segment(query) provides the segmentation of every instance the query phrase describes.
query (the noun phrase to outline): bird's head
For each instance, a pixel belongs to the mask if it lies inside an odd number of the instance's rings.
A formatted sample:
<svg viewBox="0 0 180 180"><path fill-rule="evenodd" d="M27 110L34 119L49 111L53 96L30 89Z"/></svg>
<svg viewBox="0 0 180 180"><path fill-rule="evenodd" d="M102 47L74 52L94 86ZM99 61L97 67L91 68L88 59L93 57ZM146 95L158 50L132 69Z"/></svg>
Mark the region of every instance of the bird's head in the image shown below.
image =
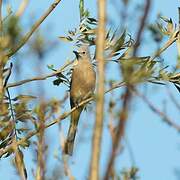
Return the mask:
<svg viewBox="0 0 180 180"><path fill-rule="evenodd" d="M73 51L77 59L89 59L89 54L88 47L87 46L83 46L78 50L80 51Z"/></svg>

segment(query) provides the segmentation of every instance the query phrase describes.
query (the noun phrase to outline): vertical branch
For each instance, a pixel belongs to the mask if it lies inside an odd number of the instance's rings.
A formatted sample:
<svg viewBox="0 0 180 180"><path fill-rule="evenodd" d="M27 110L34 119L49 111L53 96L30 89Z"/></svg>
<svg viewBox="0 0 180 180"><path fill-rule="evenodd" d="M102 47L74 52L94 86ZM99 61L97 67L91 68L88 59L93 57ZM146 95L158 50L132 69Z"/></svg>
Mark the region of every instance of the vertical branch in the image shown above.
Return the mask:
<svg viewBox="0 0 180 180"><path fill-rule="evenodd" d="M108 180L110 176L113 171L113 166L117 153L118 148L119 148L122 139L124 135L125 128L126 122L128 118L128 111L131 100L131 89L133 86L131 83L131 75L130 73L127 80L124 76L124 80L126 81L127 86L123 95L124 98L122 103L123 105L121 111L120 110L119 122L117 126L117 130L116 132L115 139L112 146L112 151L110 157L105 173L104 180ZM140 46L143 33L147 17L148 17L148 15L151 3L151 0L146 0L145 8L144 9L144 13L142 17L142 19L139 25L137 33L133 51L133 56L136 56L138 52L139 46ZM126 69L130 72L133 72L134 70L133 66Z"/></svg>
<svg viewBox="0 0 180 180"><path fill-rule="evenodd" d="M146 24L146 20L150 9L151 1L152 0L146 0L146 2L144 10L144 14L143 14L139 28L137 32L136 39L134 47L133 57L134 55L135 57L138 51L139 45L140 45L141 39L143 32L144 29Z"/></svg>
<svg viewBox="0 0 180 180"><path fill-rule="evenodd" d="M36 180L41 180L45 179L45 138L44 140L45 132L45 105L46 104L42 103L39 108L38 117L39 115L39 130L40 128L38 136L38 142L37 147L38 145L37 154L37 161L38 165L36 173Z"/></svg>
<svg viewBox="0 0 180 180"><path fill-rule="evenodd" d="M93 136L92 154L92 158L90 170L90 179L93 180L98 180L99 178L99 163L101 147L102 132L103 124L104 104L104 55L105 37L105 33L106 13L106 0L99 0L98 3L98 7L99 13L98 11L99 23L97 33L97 39L96 44L97 50L98 70L98 80L97 95L96 114L96 119L94 131Z"/></svg>
<svg viewBox="0 0 180 180"><path fill-rule="evenodd" d="M0 46L0 104L2 104L3 94L4 94L3 91L4 87L3 89L3 58L2 53L3 55L2 50ZM0 0L0 38L2 38L2 0Z"/></svg>
<svg viewBox="0 0 180 180"><path fill-rule="evenodd" d="M178 32L177 42L176 40L177 44L178 58L179 60L180 56L180 7L178 7L178 15L179 17L178 26L179 34Z"/></svg>
<svg viewBox="0 0 180 180"><path fill-rule="evenodd" d="M71 171L68 165L68 162L66 156L65 158L65 154L62 153L62 157L61 157L63 164L64 169L64 173L67 177L69 180L75 180L75 177L73 176ZM59 140L61 149L64 149L65 139L64 135L62 130L61 123L58 124L59 134Z"/></svg>
<svg viewBox="0 0 180 180"><path fill-rule="evenodd" d="M107 168L106 168L104 180L108 180L111 174L112 170L112 169L117 152L117 150L122 139L124 134L125 129L126 121L128 117L128 109L131 97L130 88L131 87L127 87L124 95L123 105L123 109L122 107L119 118L119 122L117 126L117 129L113 143L112 151L110 157Z"/></svg>
<svg viewBox="0 0 180 180"><path fill-rule="evenodd" d="M0 0L0 32L2 33L0 33L2 36L3 28L2 15L2 3L3 5L2 1L4 0Z"/></svg>

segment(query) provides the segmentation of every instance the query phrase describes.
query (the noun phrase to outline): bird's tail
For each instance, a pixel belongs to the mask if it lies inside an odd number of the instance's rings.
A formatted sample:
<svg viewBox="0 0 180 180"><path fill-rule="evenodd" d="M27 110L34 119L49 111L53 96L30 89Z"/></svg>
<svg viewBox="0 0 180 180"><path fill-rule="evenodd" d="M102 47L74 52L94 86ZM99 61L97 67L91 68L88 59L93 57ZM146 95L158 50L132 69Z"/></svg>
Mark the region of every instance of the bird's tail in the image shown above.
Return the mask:
<svg viewBox="0 0 180 180"><path fill-rule="evenodd" d="M79 120L80 114L83 108L80 108L78 109L73 112L72 111L71 118L70 126L69 128L67 138L64 149L65 154L72 155L73 153L74 142L77 129L78 122Z"/></svg>

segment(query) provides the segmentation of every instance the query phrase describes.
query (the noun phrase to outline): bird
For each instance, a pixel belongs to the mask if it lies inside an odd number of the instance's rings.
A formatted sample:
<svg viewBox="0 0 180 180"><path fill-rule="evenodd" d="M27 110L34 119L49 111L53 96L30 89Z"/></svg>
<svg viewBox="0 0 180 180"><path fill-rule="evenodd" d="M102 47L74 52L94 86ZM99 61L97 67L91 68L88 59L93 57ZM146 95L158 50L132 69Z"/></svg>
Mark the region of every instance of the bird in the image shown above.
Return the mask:
<svg viewBox="0 0 180 180"><path fill-rule="evenodd" d="M69 128L67 138L65 144L64 150L65 154L72 156L73 152L74 143L77 130L78 123L80 116L81 113L84 108L84 106L78 106L79 103L84 100L92 96L94 92L95 88L96 80L96 74L93 67L87 46L81 46L78 51L73 51L75 54L77 62L74 66L73 69L71 77L70 88L70 104L71 108L77 107L78 107L77 109L71 113L70 125Z"/></svg>

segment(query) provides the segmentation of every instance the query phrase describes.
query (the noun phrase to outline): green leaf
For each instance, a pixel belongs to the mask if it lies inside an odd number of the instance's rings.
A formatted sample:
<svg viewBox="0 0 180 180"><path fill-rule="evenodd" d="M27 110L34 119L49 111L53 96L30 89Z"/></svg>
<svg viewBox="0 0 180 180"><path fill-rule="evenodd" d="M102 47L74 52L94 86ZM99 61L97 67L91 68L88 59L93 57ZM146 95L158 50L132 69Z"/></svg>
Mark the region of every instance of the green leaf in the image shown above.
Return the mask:
<svg viewBox="0 0 180 180"><path fill-rule="evenodd" d="M51 65L47 65L48 69L53 70L54 70L54 65L52 63Z"/></svg>
<svg viewBox="0 0 180 180"><path fill-rule="evenodd" d="M59 78L53 81L54 86L55 85L58 86L62 83L65 82L60 78Z"/></svg>
<svg viewBox="0 0 180 180"><path fill-rule="evenodd" d="M84 0L80 0L79 4L80 18L81 20L83 18L84 14Z"/></svg>
<svg viewBox="0 0 180 180"><path fill-rule="evenodd" d="M66 36L61 36L57 37L62 41L67 42L72 42L73 40L70 36L64 37Z"/></svg>
<svg viewBox="0 0 180 180"><path fill-rule="evenodd" d="M83 16L84 17L89 17L90 15L89 11L87 10L85 10Z"/></svg>
<svg viewBox="0 0 180 180"><path fill-rule="evenodd" d="M0 140L2 140L2 141L6 139L9 135L10 134L11 134L14 128L14 127L13 123L9 123L9 125L3 128L0 132Z"/></svg>
<svg viewBox="0 0 180 180"><path fill-rule="evenodd" d="M12 100L15 101L27 102L26 103L29 101L36 99L37 97L29 95L20 95L16 97Z"/></svg>
<svg viewBox="0 0 180 180"><path fill-rule="evenodd" d="M91 22L96 23L98 22L95 18L91 18L89 16L88 20Z"/></svg>
<svg viewBox="0 0 180 180"><path fill-rule="evenodd" d="M159 81L149 80L147 81L154 84L163 85L167 85L164 83Z"/></svg>
<svg viewBox="0 0 180 180"><path fill-rule="evenodd" d="M174 26L171 18L170 18L167 25L167 31L169 34L170 36L174 31Z"/></svg>
<svg viewBox="0 0 180 180"><path fill-rule="evenodd" d="M179 92L180 94L180 86L178 86L178 85L174 83L175 86Z"/></svg>
<svg viewBox="0 0 180 180"><path fill-rule="evenodd" d="M116 52L122 49L122 47L125 41L126 35L126 31L124 31L120 37L121 38L117 39L117 41L115 43L113 50L113 52Z"/></svg>
<svg viewBox="0 0 180 180"><path fill-rule="evenodd" d="M19 145L23 148L25 148L30 146L30 141L28 140L24 141Z"/></svg>
<svg viewBox="0 0 180 180"><path fill-rule="evenodd" d="M75 36L76 34L76 30L73 31L69 30L68 32L70 36Z"/></svg>
<svg viewBox="0 0 180 180"><path fill-rule="evenodd" d="M163 21L168 23L170 20L170 19L164 16L160 16L160 19L164 20Z"/></svg>
<svg viewBox="0 0 180 180"><path fill-rule="evenodd" d="M13 152L13 150L11 149L6 153L1 156L2 157L3 156L5 158L9 157Z"/></svg>
<svg viewBox="0 0 180 180"><path fill-rule="evenodd" d="M162 41L163 37L163 35L161 31L159 29L157 25L152 24L148 26L148 28L150 31L154 40L154 41L158 42Z"/></svg>
<svg viewBox="0 0 180 180"><path fill-rule="evenodd" d="M26 112L20 114L18 114L20 113L16 114L16 119L19 121L24 122L28 120L32 119L32 115L30 113Z"/></svg>
<svg viewBox="0 0 180 180"><path fill-rule="evenodd" d="M3 148L5 148L7 145L12 139L12 137L10 137L8 138L1 143L0 144L0 149Z"/></svg>
<svg viewBox="0 0 180 180"><path fill-rule="evenodd" d="M87 18L87 22L92 25L97 25L97 20L93 18L89 18L91 17Z"/></svg>
<svg viewBox="0 0 180 180"><path fill-rule="evenodd" d="M15 156L15 164L19 174L22 179L27 179L27 173L26 168L24 163L24 159L22 151L18 148L16 151Z"/></svg>

